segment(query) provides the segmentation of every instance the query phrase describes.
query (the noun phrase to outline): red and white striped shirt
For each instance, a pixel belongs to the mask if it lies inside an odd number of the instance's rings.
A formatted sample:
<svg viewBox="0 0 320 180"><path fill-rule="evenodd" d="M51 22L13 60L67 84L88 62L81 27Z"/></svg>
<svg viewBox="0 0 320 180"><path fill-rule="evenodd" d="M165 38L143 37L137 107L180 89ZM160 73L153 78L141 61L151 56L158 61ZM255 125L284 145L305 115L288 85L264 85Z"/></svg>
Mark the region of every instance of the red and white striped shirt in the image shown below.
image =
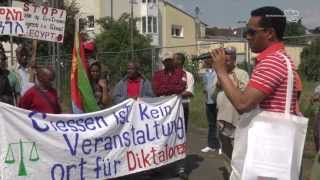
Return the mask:
<svg viewBox="0 0 320 180"><path fill-rule="evenodd" d="M266 49L257 57L256 64L253 70L252 76L248 85L248 86L256 89L262 92L267 95L265 99L260 103L260 108L267 111L278 112L285 112L285 106L287 86L287 76L288 78L287 66L285 58L279 54L284 55L289 58L292 67L293 73L295 70L295 66L290 58L285 52L283 43L276 43ZM294 82L294 90L292 98L291 109L291 113L296 114L297 90Z"/></svg>

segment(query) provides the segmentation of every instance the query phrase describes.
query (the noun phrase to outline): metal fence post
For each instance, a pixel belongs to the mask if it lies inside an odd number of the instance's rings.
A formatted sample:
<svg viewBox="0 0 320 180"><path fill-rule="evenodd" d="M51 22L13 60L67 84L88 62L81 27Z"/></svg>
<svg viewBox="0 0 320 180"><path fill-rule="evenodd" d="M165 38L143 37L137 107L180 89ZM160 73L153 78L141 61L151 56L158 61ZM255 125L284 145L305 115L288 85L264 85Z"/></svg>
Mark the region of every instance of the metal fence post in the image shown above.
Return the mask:
<svg viewBox="0 0 320 180"><path fill-rule="evenodd" d="M152 49L152 75L153 75L155 71L156 57L156 49L154 46Z"/></svg>

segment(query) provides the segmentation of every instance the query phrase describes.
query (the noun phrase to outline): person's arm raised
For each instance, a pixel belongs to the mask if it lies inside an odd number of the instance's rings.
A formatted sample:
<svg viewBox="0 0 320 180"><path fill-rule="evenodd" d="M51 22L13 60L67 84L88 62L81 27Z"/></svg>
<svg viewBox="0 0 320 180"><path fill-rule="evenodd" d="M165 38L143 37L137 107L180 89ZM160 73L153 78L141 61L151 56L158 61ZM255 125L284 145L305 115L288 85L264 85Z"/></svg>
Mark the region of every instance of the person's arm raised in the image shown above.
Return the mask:
<svg viewBox="0 0 320 180"><path fill-rule="evenodd" d="M215 70L220 81L220 84L222 88L227 96L239 113L243 113L249 111L257 106L266 96L264 93L256 89L247 86L245 90L242 92L235 86L230 78L229 78L225 65L226 56L224 51L222 47L218 49L212 50L211 55L212 62L212 66Z"/></svg>

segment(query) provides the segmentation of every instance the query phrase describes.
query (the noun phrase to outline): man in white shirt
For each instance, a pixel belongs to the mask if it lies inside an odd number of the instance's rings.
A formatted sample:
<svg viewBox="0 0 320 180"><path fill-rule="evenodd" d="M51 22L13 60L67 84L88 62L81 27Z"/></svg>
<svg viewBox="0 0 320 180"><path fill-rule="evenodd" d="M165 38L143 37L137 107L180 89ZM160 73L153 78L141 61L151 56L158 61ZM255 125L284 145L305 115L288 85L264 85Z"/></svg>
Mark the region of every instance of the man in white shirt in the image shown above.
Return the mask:
<svg viewBox="0 0 320 180"><path fill-rule="evenodd" d="M16 56L18 64L14 71L15 71L18 76L17 78L20 84L21 88L20 96L21 96L30 88L34 85L33 80L34 79L31 64L29 63L31 55L30 52L32 51L27 48L28 47L23 46L19 46L16 50Z"/></svg>

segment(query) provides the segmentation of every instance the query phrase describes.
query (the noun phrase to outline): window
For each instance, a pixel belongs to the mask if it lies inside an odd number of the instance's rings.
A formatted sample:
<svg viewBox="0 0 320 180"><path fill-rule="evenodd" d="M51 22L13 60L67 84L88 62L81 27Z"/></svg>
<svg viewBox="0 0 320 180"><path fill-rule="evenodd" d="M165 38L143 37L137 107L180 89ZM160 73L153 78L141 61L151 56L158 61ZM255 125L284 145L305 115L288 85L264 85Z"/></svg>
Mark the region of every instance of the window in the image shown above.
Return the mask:
<svg viewBox="0 0 320 180"><path fill-rule="evenodd" d="M146 2L151 3L156 3L156 0L149 0ZM145 0L141 1L143 2L147 1Z"/></svg>
<svg viewBox="0 0 320 180"><path fill-rule="evenodd" d="M88 28L94 28L94 16L87 16L87 17L88 23L87 21Z"/></svg>
<svg viewBox="0 0 320 180"><path fill-rule="evenodd" d="M146 3L146 0L142 0L142 3Z"/></svg>
<svg viewBox="0 0 320 180"><path fill-rule="evenodd" d="M141 18L142 24L142 33L157 33L158 31L158 26L157 17L153 16L144 16Z"/></svg>
<svg viewBox="0 0 320 180"><path fill-rule="evenodd" d="M150 16L148 16L148 32L151 33L152 31L152 19L154 19Z"/></svg>
<svg viewBox="0 0 320 180"><path fill-rule="evenodd" d="M153 32L156 33L157 33L157 17L153 17Z"/></svg>
<svg viewBox="0 0 320 180"><path fill-rule="evenodd" d="M146 33L146 16L143 16L142 19L142 32L145 33Z"/></svg>
<svg viewBox="0 0 320 180"><path fill-rule="evenodd" d="M171 33L173 37L183 37L183 29L181 25L172 25Z"/></svg>

